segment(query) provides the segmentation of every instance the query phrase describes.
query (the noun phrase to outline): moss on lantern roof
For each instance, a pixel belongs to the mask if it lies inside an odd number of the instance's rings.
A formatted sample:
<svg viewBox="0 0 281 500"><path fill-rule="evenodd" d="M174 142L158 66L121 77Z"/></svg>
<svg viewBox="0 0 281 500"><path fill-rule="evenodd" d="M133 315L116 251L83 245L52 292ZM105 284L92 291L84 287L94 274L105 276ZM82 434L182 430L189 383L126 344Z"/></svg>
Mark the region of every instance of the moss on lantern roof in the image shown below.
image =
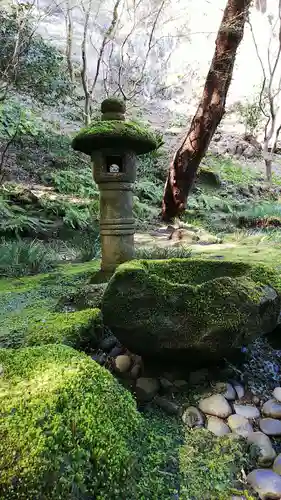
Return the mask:
<svg viewBox="0 0 281 500"><path fill-rule="evenodd" d="M120 99L112 97L104 100L101 104L101 111L102 113L113 112L123 113L123 115L126 111L126 105L124 101Z"/></svg>
<svg viewBox="0 0 281 500"><path fill-rule="evenodd" d="M105 149L116 149L118 152L133 151L138 155L145 154L158 148L161 144L159 138L150 131L136 123L132 121L108 120L101 120L94 122L80 131L72 141L72 146L74 150L80 151L90 155L95 151Z"/></svg>

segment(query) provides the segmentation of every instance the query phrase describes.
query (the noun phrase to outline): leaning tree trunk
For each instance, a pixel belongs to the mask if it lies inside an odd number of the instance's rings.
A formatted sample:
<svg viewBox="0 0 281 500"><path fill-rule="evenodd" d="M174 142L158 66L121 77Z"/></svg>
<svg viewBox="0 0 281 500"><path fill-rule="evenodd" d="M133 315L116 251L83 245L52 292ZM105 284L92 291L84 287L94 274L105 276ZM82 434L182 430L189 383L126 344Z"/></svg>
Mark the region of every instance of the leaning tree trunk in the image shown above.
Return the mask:
<svg viewBox="0 0 281 500"><path fill-rule="evenodd" d="M192 186L197 171L201 161L205 154L216 129L220 122L225 111L225 102L228 90L231 82L237 49L243 37L245 23L247 18L249 7L252 0L228 0L217 36L215 52L206 80L202 98L185 139L175 155L171 163L165 186L162 207L162 216L164 220L169 221L183 212L186 206L186 201Z"/></svg>

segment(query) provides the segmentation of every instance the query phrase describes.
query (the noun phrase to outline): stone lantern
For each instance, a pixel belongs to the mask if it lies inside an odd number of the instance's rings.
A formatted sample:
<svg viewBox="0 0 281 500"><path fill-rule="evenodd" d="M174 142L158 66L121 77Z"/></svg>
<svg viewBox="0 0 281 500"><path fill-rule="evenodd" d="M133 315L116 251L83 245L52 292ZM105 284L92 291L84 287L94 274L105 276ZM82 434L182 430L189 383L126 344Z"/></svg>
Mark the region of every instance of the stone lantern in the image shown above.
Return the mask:
<svg viewBox="0 0 281 500"><path fill-rule="evenodd" d="M110 98L103 101L101 105L101 120L95 121L79 132L72 142L73 149L82 152L91 156L93 167L93 177L100 189L100 230L102 254L102 261L101 270L110 274L121 263L134 258L134 228L133 205L133 184L136 178L136 156L150 152L159 146L156 138L152 133L133 122L125 121L125 103L117 99Z"/></svg>

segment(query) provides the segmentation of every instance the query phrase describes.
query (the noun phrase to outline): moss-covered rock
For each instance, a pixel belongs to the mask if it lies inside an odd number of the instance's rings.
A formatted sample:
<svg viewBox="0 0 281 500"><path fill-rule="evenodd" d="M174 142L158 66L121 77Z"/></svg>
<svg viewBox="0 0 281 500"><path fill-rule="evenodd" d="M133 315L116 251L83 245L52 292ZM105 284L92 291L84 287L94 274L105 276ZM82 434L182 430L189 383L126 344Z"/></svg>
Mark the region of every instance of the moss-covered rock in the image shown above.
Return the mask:
<svg viewBox="0 0 281 500"><path fill-rule="evenodd" d="M156 149L160 146L158 139L152 132L134 122L125 122L121 120L102 120L94 122L89 126L82 129L72 141L72 145L73 149L90 155L95 151L105 149L113 149L117 152L121 152L132 151L139 155L147 153Z"/></svg>
<svg viewBox="0 0 281 500"><path fill-rule="evenodd" d="M0 498L12 500L19 499L52 499L56 500L77 499L113 499L128 498L134 488L132 473L135 464L132 442L140 424L140 417L137 412L135 404L130 394L122 388L109 372L102 368L84 354L80 354L71 348L59 345L28 348L16 350L0 349L0 363L3 369L3 374L0 379L0 401L1 405L0 434Z"/></svg>
<svg viewBox="0 0 281 500"><path fill-rule="evenodd" d="M280 309L280 281L274 272L264 266L253 266L241 263L187 259L173 259L158 261L133 261L119 266L109 283L103 298L102 310L104 322L127 348L144 356L159 356L176 357L189 355L190 364L199 364L203 361L219 359L251 341L259 335L272 331L276 325Z"/></svg>

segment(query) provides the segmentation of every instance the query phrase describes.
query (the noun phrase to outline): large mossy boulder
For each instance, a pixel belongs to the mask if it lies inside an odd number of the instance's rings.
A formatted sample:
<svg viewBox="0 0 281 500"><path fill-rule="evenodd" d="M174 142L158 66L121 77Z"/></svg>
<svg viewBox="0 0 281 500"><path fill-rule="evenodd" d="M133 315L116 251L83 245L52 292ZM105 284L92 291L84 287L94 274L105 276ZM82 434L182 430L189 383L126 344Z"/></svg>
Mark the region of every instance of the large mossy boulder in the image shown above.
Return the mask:
<svg viewBox="0 0 281 500"><path fill-rule="evenodd" d="M50 345L18 349L0 349L0 406L1 410L0 429L0 498L12 500L41 499L117 499L134 497L133 472L135 464L133 441L139 430L141 418L136 409L135 403L129 392L119 385L112 375L85 355L63 345Z"/></svg>
<svg viewBox="0 0 281 500"><path fill-rule="evenodd" d="M104 322L127 348L146 357L186 358L188 353L190 365L212 360L217 360L232 353L238 348L250 342L258 336L272 331L276 325L280 310L280 297L281 285L275 273L266 267L233 262L192 259L132 261L119 266L109 283L103 298L102 311Z"/></svg>

